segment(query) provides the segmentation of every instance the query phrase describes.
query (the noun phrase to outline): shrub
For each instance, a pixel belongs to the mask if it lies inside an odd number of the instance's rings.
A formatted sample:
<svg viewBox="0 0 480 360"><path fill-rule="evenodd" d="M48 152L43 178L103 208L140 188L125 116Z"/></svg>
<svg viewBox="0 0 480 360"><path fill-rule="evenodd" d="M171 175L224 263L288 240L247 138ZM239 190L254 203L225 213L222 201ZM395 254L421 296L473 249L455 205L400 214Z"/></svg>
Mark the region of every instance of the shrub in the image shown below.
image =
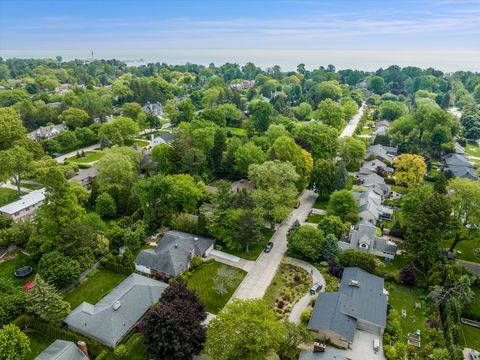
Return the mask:
<svg viewBox="0 0 480 360"><path fill-rule="evenodd" d="M196 268L201 265L203 261L202 260L199 256L197 256L193 258L191 262L192 264L192 268Z"/></svg>
<svg viewBox="0 0 480 360"><path fill-rule="evenodd" d="M301 316L300 314L301 323L306 324L304 325L308 324L309 321L312 315L313 309L309 307L309 308L306 309L302 311Z"/></svg>
<svg viewBox="0 0 480 360"><path fill-rule="evenodd" d="M105 192L97 196L95 210L102 218L107 218L115 216L117 212L117 207L115 201L109 193Z"/></svg>
<svg viewBox="0 0 480 360"><path fill-rule="evenodd" d="M126 346L124 344L120 344L115 348L114 353L115 357L120 359L124 359L126 358L128 353L127 350Z"/></svg>
<svg viewBox="0 0 480 360"><path fill-rule="evenodd" d="M57 251L55 251L50 253L44 254L40 260L38 267L38 272L44 280L60 289L67 287L74 283L77 280L81 270L80 265L76 260L65 256Z"/></svg>
<svg viewBox="0 0 480 360"><path fill-rule="evenodd" d="M277 304L277 307L280 309L284 309L282 308L286 305L285 304L283 300L279 300Z"/></svg>
<svg viewBox="0 0 480 360"><path fill-rule="evenodd" d="M415 285L416 281L416 276L414 271L410 266L406 266L400 270L400 279L404 285Z"/></svg>
<svg viewBox="0 0 480 360"><path fill-rule="evenodd" d="M369 253L358 251L351 249L347 249L341 253L338 257L339 263L345 267L358 267L370 273L374 273L376 266L376 259L375 255Z"/></svg>

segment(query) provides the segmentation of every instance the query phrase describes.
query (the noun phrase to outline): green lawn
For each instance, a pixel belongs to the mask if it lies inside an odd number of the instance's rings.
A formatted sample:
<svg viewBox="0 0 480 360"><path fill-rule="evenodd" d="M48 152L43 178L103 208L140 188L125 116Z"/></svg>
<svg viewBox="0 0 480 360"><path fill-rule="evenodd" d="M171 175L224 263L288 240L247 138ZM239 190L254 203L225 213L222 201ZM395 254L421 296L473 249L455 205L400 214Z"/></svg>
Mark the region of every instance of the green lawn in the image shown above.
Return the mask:
<svg viewBox="0 0 480 360"><path fill-rule="evenodd" d="M86 163L97 161L101 158L103 157L104 153L100 151L92 152L93 151L88 151L86 152L85 153L85 157L82 157L78 158L75 156L72 157L67 159L67 162Z"/></svg>
<svg viewBox="0 0 480 360"><path fill-rule="evenodd" d="M128 359L131 360L149 360L149 357L144 346L143 341L143 335L139 333L135 333L125 344L128 350Z"/></svg>
<svg viewBox="0 0 480 360"><path fill-rule="evenodd" d="M465 152L473 156L480 157L480 146L474 141L468 141L468 143L466 147L465 148Z"/></svg>
<svg viewBox="0 0 480 360"><path fill-rule="evenodd" d="M82 282L81 284L64 295L64 297L71 305L72 309L76 308L80 304L85 301L91 304L95 304L103 297L107 294L122 281L126 278L126 275L121 274L102 269L99 269L99 271L88 277L86 281Z"/></svg>
<svg viewBox="0 0 480 360"><path fill-rule="evenodd" d="M391 186L391 190L397 193L402 194L406 194L408 190L406 187L405 187L393 185Z"/></svg>
<svg viewBox="0 0 480 360"><path fill-rule="evenodd" d="M310 223L313 223L318 224L324 216L323 215L315 214L309 214L306 221Z"/></svg>
<svg viewBox="0 0 480 360"><path fill-rule="evenodd" d="M477 288L473 288L473 289L475 293L475 298L474 302L466 306L464 310L464 313L472 313L478 315L476 316L480 316L480 287L475 287Z"/></svg>
<svg viewBox="0 0 480 360"><path fill-rule="evenodd" d="M480 250L476 251L476 249L480 249L480 239L462 241L457 244L455 248L457 252L455 258L467 261L480 263ZM452 241L444 241L440 245L447 250L450 246Z"/></svg>
<svg viewBox="0 0 480 360"><path fill-rule="evenodd" d="M30 347L31 351L29 355L27 355L26 360L33 360L50 345L54 340L53 340L38 332L34 331L30 331L26 334L30 340Z"/></svg>
<svg viewBox="0 0 480 360"><path fill-rule="evenodd" d="M244 136L248 133L247 132L246 130L242 128L232 127L227 127L227 129L231 131L231 133L237 136Z"/></svg>
<svg viewBox="0 0 480 360"><path fill-rule="evenodd" d="M477 329L473 327L463 324L461 324L461 328L466 341L464 346L474 349L478 351L480 351L480 329ZM463 337L464 336L460 335L460 343L464 343Z"/></svg>
<svg viewBox="0 0 480 360"><path fill-rule="evenodd" d="M188 279L187 284L188 288L196 290L200 299L205 305L207 309L210 313L217 314L224 306L228 301L246 274L245 271L217 262L211 262L202 265L193 272L192 276ZM219 294L214 287L217 271L222 268L227 269L233 269L237 272L234 279L230 284L225 294Z"/></svg>
<svg viewBox="0 0 480 360"><path fill-rule="evenodd" d="M34 184L26 183L22 183L21 186L23 188L31 189L32 190L36 190L40 189L44 187L44 185L40 184Z"/></svg>
<svg viewBox="0 0 480 360"><path fill-rule="evenodd" d="M364 126L361 131L360 135L370 135L374 133L375 129L372 127L366 127Z"/></svg>
<svg viewBox="0 0 480 360"><path fill-rule="evenodd" d="M144 147L149 145L151 143L148 141L137 139L136 139L134 143L138 145L140 147Z"/></svg>
<svg viewBox="0 0 480 360"><path fill-rule="evenodd" d="M328 205L329 198L328 194L327 196L318 196L313 206L313 208L326 210Z"/></svg>
<svg viewBox="0 0 480 360"><path fill-rule="evenodd" d="M263 250L265 246L270 240L274 232L270 229L264 228L262 231L263 238L260 243L250 244L248 253L243 250L230 250L223 246L220 250L225 252L242 258L248 260L256 260L257 258Z"/></svg>
<svg viewBox="0 0 480 360"><path fill-rule="evenodd" d="M392 305L393 308L397 310L400 316L400 323L402 331L401 341L407 342L407 334L412 333L419 329L421 330L421 335L423 338L425 331L424 332L425 324L424 326L425 319L423 312L428 309L423 308L420 310L415 310L415 303L419 303L421 302L420 298L423 294L421 289L412 287L408 287L392 283L387 283L386 287L389 292L388 302ZM406 318L404 319L401 317L402 309L406 309ZM412 321L411 316L415 316L415 322Z"/></svg>
<svg viewBox="0 0 480 360"><path fill-rule="evenodd" d="M28 265L35 267L35 265L29 256L27 256L17 251L17 256L13 259L0 263L0 279L8 279L12 280L15 285L19 286L23 286L34 278L34 274L29 275L28 277L20 278L16 278L14 275L15 270L20 267Z"/></svg>
<svg viewBox="0 0 480 360"><path fill-rule="evenodd" d="M11 189L0 187L0 206L3 206L12 202L18 199L17 191Z"/></svg>

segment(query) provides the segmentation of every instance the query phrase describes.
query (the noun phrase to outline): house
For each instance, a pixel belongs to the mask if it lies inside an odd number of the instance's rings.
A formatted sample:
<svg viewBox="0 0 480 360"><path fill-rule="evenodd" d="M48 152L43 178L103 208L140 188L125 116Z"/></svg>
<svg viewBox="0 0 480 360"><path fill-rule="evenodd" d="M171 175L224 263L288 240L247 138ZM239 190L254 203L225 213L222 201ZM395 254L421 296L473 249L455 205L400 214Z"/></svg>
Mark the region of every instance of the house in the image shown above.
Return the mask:
<svg viewBox="0 0 480 360"><path fill-rule="evenodd" d="M397 148L395 147L386 146L378 144L371 146L367 148L366 155L366 159L370 160L377 159L383 161L387 161L391 162L393 159L397 154Z"/></svg>
<svg viewBox="0 0 480 360"><path fill-rule="evenodd" d="M255 81L253 80L240 80L239 82L233 83L230 84L229 87L231 90L241 90L248 89L254 86L255 85Z"/></svg>
<svg viewBox="0 0 480 360"><path fill-rule="evenodd" d="M357 267L349 267L344 269L340 287L338 292L331 292L321 293L316 300L311 318L308 324L308 329L312 331L318 339L325 340L338 347L346 349L353 342L355 331L362 330L379 336L383 335L386 324L388 294L384 287L384 279L369 273Z"/></svg>
<svg viewBox="0 0 480 360"><path fill-rule="evenodd" d="M348 238L348 241L340 241L339 245L342 250L351 249L368 252L378 256L393 260L396 254L397 246L393 243L382 237L376 236L376 227L369 222L364 221L360 221L351 228Z"/></svg>
<svg viewBox="0 0 480 360"><path fill-rule="evenodd" d="M97 168L95 167L89 167L91 168L83 169L79 170L78 174L69 179L71 180L79 182L82 186L82 187L87 188L91 185L96 178L99 172Z"/></svg>
<svg viewBox="0 0 480 360"><path fill-rule="evenodd" d="M337 349L330 347L332 346L326 346L325 351L323 352L317 352L309 350L302 350L301 352L298 360L347 360L347 358L340 354Z"/></svg>
<svg viewBox="0 0 480 360"><path fill-rule="evenodd" d="M478 180L478 176L476 175L476 171L473 167L472 163L469 162L467 158L463 155L455 153L445 155L442 159L445 169L451 171L455 177L471 179L472 180Z"/></svg>
<svg viewBox="0 0 480 360"><path fill-rule="evenodd" d="M149 149L151 149L156 146L162 144L168 144L172 141L173 136L172 132L163 132L160 134L151 134L151 138L150 142Z"/></svg>
<svg viewBox="0 0 480 360"><path fill-rule="evenodd" d="M353 192L358 205L359 205L359 215L360 219L371 223L376 225L377 221L384 220L388 220L392 218L393 214L393 210L387 207L382 205L383 200L383 196L376 191L375 187L368 187L365 191L359 192Z"/></svg>
<svg viewBox="0 0 480 360"><path fill-rule="evenodd" d="M149 249L141 251L135 260L135 266L136 270L147 274L154 274L165 275L168 277L181 275L190 268L192 259L197 256L202 257L207 256L213 249L214 240L178 231L169 231L165 233L155 249Z"/></svg>
<svg viewBox="0 0 480 360"><path fill-rule="evenodd" d="M60 132L68 130L67 126L64 124L60 124L58 125L52 125L41 127L27 134L28 137L33 140L38 141L44 140L48 139L53 138L59 134Z"/></svg>
<svg viewBox="0 0 480 360"><path fill-rule="evenodd" d="M360 175L378 174L383 172L387 174L393 174L394 170L394 169L386 164L382 161L380 160L375 159L368 161L364 161L361 168L358 172L359 176Z"/></svg>
<svg viewBox="0 0 480 360"><path fill-rule="evenodd" d="M114 348L123 339L126 334L130 332L150 307L157 302L162 295L168 284L134 273L123 281L107 295L94 305L84 301L68 315L64 322L68 328L92 339L107 346Z"/></svg>
<svg viewBox="0 0 480 360"><path fill-rule="evenodd" d="M85 342L79 341L76 346L72 341L59 340L55 340L54 342L35 358L35 360L89 360L87 349Z"/></svg>
<svg viewBox="0 0 480 360"><path fill-rule="evenodd" d="M34 190L20 197L20 199L11 203L7 204L0 208L0 213L10 218L16 222L31 219L35 212L43 203L45 199L45 188L41 188L43 189Z"/></svg>
<svg viewBox="0 0 480 360"><path fill-rule="evenodd" d="M142 108L145 113L149 115L163 116L164 114L162 106L160 102L153 103L147 102Z"/></svg>
<svg viewBox="0 0 480 360"><path fill-rule="evenodd" d="M387 130L390 125L390 122L386 120L380 120L382 121L377 121L375 124L375 130L373 133L371 139L373 143L377 137L380 136L387 136Z"/></svg>
<svg viewBox="0 0 480 360"><path fill-rule="evenodd" d="M247 191L248 192L252 191L254 188L254 184L245 179L241 179L232 183L231 186L230 191L233 192L239 192L243 190Z"/></svg>
<svg viewBox="0 0 480 360"><path fill-rule="evenodd" d="M359 174L357 176L359 180L361 185L368 188L373 188L375 192L379 194L384 198L389 196L391 192L390 188L385 182L384 178L375 173L371 173L367 175Z"/></svg>

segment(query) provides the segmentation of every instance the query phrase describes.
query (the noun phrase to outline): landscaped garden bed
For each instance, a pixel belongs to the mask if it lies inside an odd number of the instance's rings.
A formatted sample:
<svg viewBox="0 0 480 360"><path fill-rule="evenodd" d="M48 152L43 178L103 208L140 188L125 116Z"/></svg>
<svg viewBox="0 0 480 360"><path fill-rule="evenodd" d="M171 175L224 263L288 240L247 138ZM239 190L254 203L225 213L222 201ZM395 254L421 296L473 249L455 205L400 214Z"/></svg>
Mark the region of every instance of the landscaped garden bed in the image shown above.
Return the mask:
<svg viewBox="0 0 480 360"><path fill-rule="evenodd" d="M304 269L294 265L282 261L271 283L267 289L264 298L265 301L272 306L280 319L287 319L293 307L310 289L312 282L311 275Z"/></svg>

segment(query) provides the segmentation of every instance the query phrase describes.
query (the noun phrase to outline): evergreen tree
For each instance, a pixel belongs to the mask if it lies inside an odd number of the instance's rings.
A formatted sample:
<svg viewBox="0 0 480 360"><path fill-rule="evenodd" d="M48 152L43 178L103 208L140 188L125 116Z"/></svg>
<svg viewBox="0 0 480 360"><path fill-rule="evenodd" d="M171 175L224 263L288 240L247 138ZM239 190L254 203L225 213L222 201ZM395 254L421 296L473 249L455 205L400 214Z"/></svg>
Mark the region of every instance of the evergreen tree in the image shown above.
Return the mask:
<svg viewBox="0 0 480 360"><path fill-rule="evenodd" d="M250 251L249 250L249 245L253 243L257 243L261 241L262 237L261 228L262 228L262 224L259 218L254 214L252 210L244 210L241 214L237 221L236 232L236 238L244 247L246 252Z"/></svg>
<svg viewBox="0 0 480 360"><path fill-rule="evenodd" d="M327 234L321 248L321 254L324 259L334 259L340 252L340 248L338 243L338 239L336 238L334 234Z"/></svg>
<svg viewBox="0 0 480 360"><path fill-rule="evenodd" d="M109 148L111 146L110 143L105 135L103 135L101 139L100 145L101 149Z"/></svg>
<svg viewBox="0 0 480 360"><path fill-rule="evenodd" d="M211 160L214 173L218 175L223 173L222 162L223 158L223 154L226 149L226 139L225 132L221 129L217 129L214 136L214 145L212 151L212 156Z"/></svg>
<svg viewBox="0 0 480 360"><path fill-rule="evenodd" d="M336 174L336 179L335 184L336 190L341 190L345 188L347 184L348 178L348 173L346 167L344 160L340 161L337 167Z"/></svg>
<svg viewBox="0 0 480 360"><path fill-rule="evenodd" d="M45 282L38 274L35 278L34 283L27 295L27 306L28 310L34 313L42 319L50 322L53 324L57 324L65 318L70 312L70 304L66 301L64 301L62 297L53 286Z"/></svg>
<svg viewBox="0 0 480 360"><path fill-rule="evenodd" d="M447 183L445 175L443 171L441 171L437 176L434 183L434 191L441 194L447 194L447 190L446 185Z"/></svg>

